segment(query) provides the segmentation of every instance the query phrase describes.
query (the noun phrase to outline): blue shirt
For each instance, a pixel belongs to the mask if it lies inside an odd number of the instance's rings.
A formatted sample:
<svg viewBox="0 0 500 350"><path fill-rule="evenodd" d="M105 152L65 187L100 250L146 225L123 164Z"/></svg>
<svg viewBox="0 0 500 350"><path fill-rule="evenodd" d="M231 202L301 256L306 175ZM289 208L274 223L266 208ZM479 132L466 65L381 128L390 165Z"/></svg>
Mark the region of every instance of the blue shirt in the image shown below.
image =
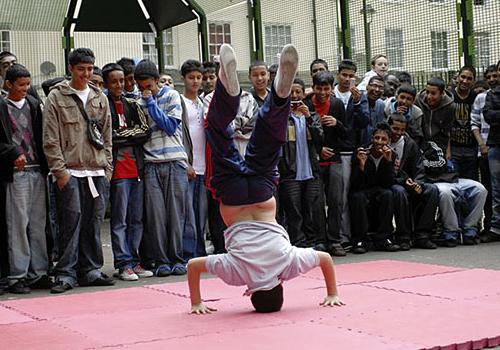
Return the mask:
<svg viewBox="0 0 500 350"><path fill-rule="evenodd" d="M292 113L291 115L295 123L296 143L296 181L302 181L312 179L313 177L312 171L307 142L306 121L304 116L298 116Z"/></svg>

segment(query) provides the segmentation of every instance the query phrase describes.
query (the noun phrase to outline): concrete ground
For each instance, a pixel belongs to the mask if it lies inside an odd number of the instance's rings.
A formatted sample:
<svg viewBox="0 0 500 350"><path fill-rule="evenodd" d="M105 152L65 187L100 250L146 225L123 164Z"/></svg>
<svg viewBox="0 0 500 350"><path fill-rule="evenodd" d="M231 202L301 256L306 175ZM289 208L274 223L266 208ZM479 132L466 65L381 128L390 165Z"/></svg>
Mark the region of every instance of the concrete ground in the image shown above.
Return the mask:
<svg viewBox="0 0 500 350"><path fill-rule="evenodd" d="M335 264L347 264L357 262L364 262L378 260L388 260L386 259L441 265L468 268L480 268L500 270L500 241L495 243L481 244L474 246L459 246L455 248L439 248L435 250L412 249L411 251L390 253L386 252L369 252L363 255L357 255L349 254L345 257L335 257ZM94 287L76 288L64 294L79 293L92 291L134 287L145 285L184 281L186 280L186 276L171 276L163 278L155 277L142 279L134 282L126 282L117 279L115 285L111 287ZM110 276L114 273L113 262L109 229L109 223L107 220L102 227L102 239L105 264L102 271ZM31 298L50 295L47 290L34 290L31 294L23 295L17 295L9 293L0 296L0 301L24 298ZM205 276L207 279L211 276Z"/></svg>

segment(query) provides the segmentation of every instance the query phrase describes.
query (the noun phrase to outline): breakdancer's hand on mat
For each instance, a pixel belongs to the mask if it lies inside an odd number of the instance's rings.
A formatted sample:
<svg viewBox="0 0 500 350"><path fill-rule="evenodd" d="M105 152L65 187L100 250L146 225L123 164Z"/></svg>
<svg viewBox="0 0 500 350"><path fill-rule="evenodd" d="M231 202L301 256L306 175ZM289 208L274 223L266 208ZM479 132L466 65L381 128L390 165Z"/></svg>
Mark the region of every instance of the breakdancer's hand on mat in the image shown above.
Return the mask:
<svg viewBox="0 0 500 350"><path fill-rule="evenodd" d="M345 305L345 303L341 301L339 297L336 295L329 296L330 296L325 297L324 301L319 304L322 306L341 306Z"/></svg>
<svg viewBox="0 0 500 350"><path fill-rule="evenodd" d="M194 314L209 314L213 312L217 311L217 309L209 307L209 306L202 304L204 303L198 303L200 304L192 305L190 314L191 313Z"/></svg>
<svg viewBox="0 0 500 350"><path fill-rule="evenodd" d="M334 268L333 260L329 253L318 251L317 253L320 261L320 265L325 281L327 289L327 296L324 300L320 305L325 306L340 306L345 305L339 298L336 284L336 280Z"/></svg>
<svg viewBox="0 0 500 350"><path fill-rule="evenodd" d="M213 312L218 311L214 308L208 307L202 303L200 287L200 277L201 273L207 272L206 265L206 257L201 257L199 258L190 259L188 263L188 281L190 292L191 305L191 309L190 313L195 314L209 314Z"/></svg>

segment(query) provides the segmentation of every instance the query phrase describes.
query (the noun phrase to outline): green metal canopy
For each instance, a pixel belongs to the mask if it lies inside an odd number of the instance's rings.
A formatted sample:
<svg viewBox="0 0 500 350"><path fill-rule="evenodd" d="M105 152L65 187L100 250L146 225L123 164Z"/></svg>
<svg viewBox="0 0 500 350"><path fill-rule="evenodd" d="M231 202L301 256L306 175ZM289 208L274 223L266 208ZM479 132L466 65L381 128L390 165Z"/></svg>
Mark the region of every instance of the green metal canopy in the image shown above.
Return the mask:
<svg viewBox="0 0 500 350"><path fill-rule="evenodd" d="M77 6L79 1L75 0L71 0L67 18L73 19L76 11L77 18L74 19L75 27L75 31L123 32L151 32L150 23L154 25L155 30L159 31L196 19L200 18L199 9L192 5L193 1L171 0L81 0L79 12ZM150 17L146 19L146 15L141 8L142 4Z"/></svg>
<svg viewBox="0 0 500 350"><path fill-rule="evenodd" d="M155 32L157 36L157 47L161 61L163 54L161 47L161 31L192 20L197 20L198 24L201 55L204 60L208 58L207 22L203 9L193 0L69 0L68 9L64 23L65 51L67 57L72 46L73 31L100 32Z"/></svg>

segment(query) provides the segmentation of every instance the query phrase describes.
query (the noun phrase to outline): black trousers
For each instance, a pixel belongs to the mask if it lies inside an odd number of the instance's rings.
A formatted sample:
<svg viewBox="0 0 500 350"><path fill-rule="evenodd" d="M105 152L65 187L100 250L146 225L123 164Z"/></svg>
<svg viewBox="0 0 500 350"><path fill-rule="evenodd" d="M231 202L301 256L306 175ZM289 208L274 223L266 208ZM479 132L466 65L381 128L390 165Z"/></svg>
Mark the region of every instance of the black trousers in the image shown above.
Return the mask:
<svg viewBox="0 0 500 350"><path fill-rule="evenodd" d="M224 232L227 227L226 226L221 216L219 208L220 205L218 200L214 199L211 193L207 190L208 202L208 224L210 235L211 240L214 247L214 254L219 254L226 253L224 237Z"/></svg>
<svg viewBox="0 0 500 350"><path fill-rule="evenodd" d="M349 204L351 219L351 230L353 243L368 241L367 234L371 228L375 233L371 236L372 240L377 241L383 240L389 238L392 234L393 228L392 224L393 212L393 194L391 189L377 187L360 191L354 191L349 194Z"/></svg>
<svg viewBox="0 0 500 350"><path fill-rule="evenodd" d="M422 193L418 195L410 192L400 185L392 185L392 189L394 197L394 210L396 226L396 238L398 242L409 241L412 239L428 239L432 230L434 225L437 208L439 201L439 190L435 185L425 183L422 187Z"/></svg>
<svg viewBox="0 0 500 350"><path fill-rule="evenodd" d="M481 182L484 186L487 189L488 193L486 201L484 208L484 215L483 228L485 231L489 231L491 225L492 211L492 194L491 181L491 177L488 158L480 156L479 159L479 166L480 172Z"/></svg>
<svg viewBox="0 0 500 350"><path fill-rule="evenodd" d="M319 179L304 180L306 181L286 180L281 182L279 186L279 191L280 203L286 217L287 229L292 245L303 247L314 246L320 239L320 231L318 223L316 219L315 211L319 199L321 187Z"/></svg>

